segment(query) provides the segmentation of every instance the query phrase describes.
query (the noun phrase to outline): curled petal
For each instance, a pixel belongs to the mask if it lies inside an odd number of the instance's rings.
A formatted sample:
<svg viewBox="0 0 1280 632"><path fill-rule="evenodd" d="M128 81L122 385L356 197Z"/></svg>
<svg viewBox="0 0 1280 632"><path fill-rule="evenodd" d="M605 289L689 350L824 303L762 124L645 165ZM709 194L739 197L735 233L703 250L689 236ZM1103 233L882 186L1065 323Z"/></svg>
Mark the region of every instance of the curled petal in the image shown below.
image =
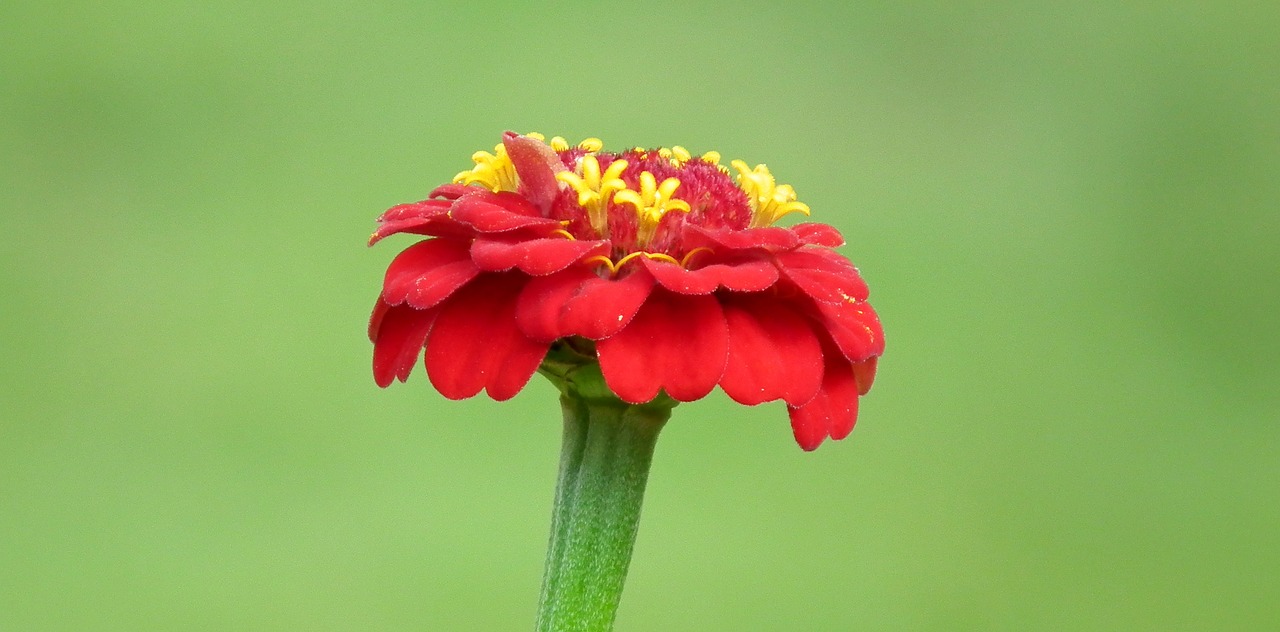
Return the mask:
<svg viewBox="0 0 1280 632"><path fill-rule="evenodd" d="M368 241L370 247L390 235L399 233L430 234L441 230L448 232L447 226L452 224L448 217L448 213L451 202L443 200L428 200L420 202L395 206L383 213L377 220L379 225Z"/></svg>
<svg viewBox="0 0 1280 632"><path fill-rule="evenodd" d="M840 232L835 228L829 225L815 222L796 224L790 230L797 235L803 243L835 248L846 244L845 240Z"/></svg>
<svg viewBox="0 0 1280 632"><path fill-rule="evenodd" d="M805 404L815 397L823 380L823 355L821 346L807 318L788 305L765 297L729 296L723 306L729 334L729 360L720 384L724 391L737 402L748 405L781 399L794 406Z"/></svg>
<svg viewBox="0 0 1280 632"><path fill-rule="evenodd" d="M478 187L454 183L448 183L440 186L431 191L428 198L442 198L446 200L454 200L468 193L476 192Z"/></svg>
<svg viewBox="0 0 1280 632"><path fill-rule="evenodd" d="M488 271L501 271L517 268L530 275L541 276L557 272L586 257L607 254L610 244L605 241L586 241L570 240L557 236L548 238L539 238L520 241L503 241L487 239L477 239L471 247L471 258L479 268Z"/></svg>
<svg viewBox="0 0 1280 632"><path fill-rule="evenodd" d="M436 315L436 310L419 310L405 305L390 306L379 300L370 323L370 336L374 343L373 370L376 383L385 389L394 379L405 381L416 363Z"/></svg>
<svg viewBox="0 0 1280 632"><path fill-rule="evenodd" d="M691 401L707 395L723 375L728 355L728 332L723 312L718 301L713 296L689 296L657 291L652 293L628 326L613 336L597 342L597 349L601 370L609 387L624 401L638 403L650 401L662 390L677 401Z"/></svg>
<svg viewBox="0 0 1280 632"><path fill-rule="evenodd" d="M453 221L445 215L438 218L421 220L415 219L385 222L379 226L369 239L369 245L373 245L390 235L402 233L450 238L455 239L468 239L474 236L475 231L469 227Z"/></svg>
<svg viewBox="0 0 1280 632"><path fill-rule="evenodd" d="M434 387L449 399L463 399L476 395L483 387L493 399L501 401L513 397L528 381L544 357L549 344L531 340L522 334L516 325L514 302L525 280L517 275L483 275L442 304L427 341L426 364L428 375Z"/></svg>
<svg viewBox="0 0 1280 632"><path fill-rule="evenodd" d="M867 302L853 302L829 303L815 302L817 317L845 358L852 362L861 362L884 353L884 338L882 326L876 313Z"/></svg>
<svg viewBox="0 0 1280 632"><path fill-rule="evenodd" d="M559 191L559 184L555 176L556 172L568 170L556 153L544 142L532 137L524 136L508 131L503 135L503 144L519 178L519 193L544 212L549 207Z"/></svg>
<svg viewBox="0 0 1280 632"><path fill-rule="evenodd" d="M835 440L843 439L851 432L856 422L858 407L858 389L851 364L836 354L829 354L825 363L822 387L814 398L802 406L787 406L795 439L802 449L809 451L816 449L828 436Z"/></svg>
<svg viewBox="0 0 1280 632"><path fill-rule="evenodd" d="M868 288L855 267L846 259L833 251L822 248L807 248L799 250L775 254L775 260L783 275L808 295L818 301L829 303L847 302L851 300L864 301L868 296Z"/></svg>
<svg viewBox="0 0 1280 632"><path fill-rule="evenodd" d="M445 216L452 205L452 201L444 200L429 199L423 201L398 205L391 208L384 212L377 218L377 222L400 221L411 219L430 219Z"/></svg>
<svg viewBox="0 0 1280 632"><path fill-rule="evenodd" d="M467 243L463 241L437 238L420 242L411 246L400 253L389 266L384 279L382 299L391 306L406 303L415 308L426 309L436 305L475 277L480 272L469 256Z"/></svg>
<svg viewBox="0 0 1280 632"><path fill-rule="evenodd" d="M750 260L730 264L718 263L694 270L688 270L677 264L641 257L642 263L660 285L669 290L683 294L709 294L722 287L729 290L739 292L754 292L766 289L774 284L780 278L776 267L768 262L760 260Z"/></svg>
<svg viewBox="0 0 1280 632"><path fill-rule="evenodd" d="M492 193L480 190L476 193L465 195L454 202L450 212L452 219L469 226L481 233L497 233L532 227L550 227L559 228L559 223L555 220L544 217L521 196L510 192Z"/></svg>

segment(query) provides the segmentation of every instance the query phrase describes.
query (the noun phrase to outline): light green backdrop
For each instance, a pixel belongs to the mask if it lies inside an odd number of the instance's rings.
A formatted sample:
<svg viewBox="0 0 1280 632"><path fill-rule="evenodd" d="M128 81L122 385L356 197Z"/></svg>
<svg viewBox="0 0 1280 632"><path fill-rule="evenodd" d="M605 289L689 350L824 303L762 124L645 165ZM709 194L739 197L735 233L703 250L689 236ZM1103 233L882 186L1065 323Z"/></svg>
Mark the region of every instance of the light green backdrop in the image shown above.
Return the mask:
<svg viewBox="0 0 1280 632"><path fill-rule="evenodd" d="M604 139L611 148L676 144L766 163L824 220L843 229L884 321L890 347L852 438L805 455L793 444L782 405L740 408L719 393L679 409L660 443L638 547L617 630L1256 630L1280 628L1280 371L1280 10L1275 2L1164 3L1132 10L1101 3L927 3L534 5L13 2L0 12L0 630L519 630L532 628L560 431L554 389L537 380L511 403L444 401L423 377L382 392L372 384L364 325L385 265L409 239L364 249L375 216L391 204L419 199L510 129Z"/></svg>

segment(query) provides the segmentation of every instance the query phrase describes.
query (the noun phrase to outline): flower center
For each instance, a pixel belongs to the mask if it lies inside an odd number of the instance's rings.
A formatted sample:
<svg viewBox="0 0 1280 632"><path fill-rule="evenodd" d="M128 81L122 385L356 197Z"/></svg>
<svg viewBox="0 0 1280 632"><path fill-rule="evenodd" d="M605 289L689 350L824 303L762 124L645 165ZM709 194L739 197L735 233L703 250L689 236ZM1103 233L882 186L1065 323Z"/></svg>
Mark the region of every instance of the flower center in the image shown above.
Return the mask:
<svg viewBox="0 0 1280 632"><path fill-rule="evenodd" d="M720 153L712 151L695 157L683 147L603 153L600 139L589 138L574 146L559 136L546 143L566 168L554 175L561 188L548 213L565 224L564 234L573 238L609 240L613 246L607 267L613 272L638 255L659 258L686 266L700 248L685 248L680 237L684 224L738 230L768 227L790 213L810 214L810 207L798 201L793 187L778 184L763 163L752 167L738 159L730 163L737 176L720 164ZM476 166L455 176L454 183L483 186L493 191L519 191L520 179L504 145L498 144L492 153L481 151L471 157ZM543 135L532 133L526 136L543 142Z"/></svg>

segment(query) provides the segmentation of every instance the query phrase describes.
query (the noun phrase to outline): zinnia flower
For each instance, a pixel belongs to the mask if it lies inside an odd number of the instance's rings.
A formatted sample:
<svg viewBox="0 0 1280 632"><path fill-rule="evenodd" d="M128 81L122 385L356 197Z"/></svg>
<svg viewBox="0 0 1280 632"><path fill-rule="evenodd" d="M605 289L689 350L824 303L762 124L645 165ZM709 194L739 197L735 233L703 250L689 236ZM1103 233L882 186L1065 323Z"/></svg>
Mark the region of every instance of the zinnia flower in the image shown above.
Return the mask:
<svg viewBox="0 0 1280 632"><path fill-rule="evenodd" d="M605 152L596 138L571 146L562 139L507 132L493 152L476 152L473 166L422 201L393 207L381 216L370 245L396 232L431 236L405 249L391 262L369 324L375 381L381 386L407 379L425 347L425 367L432 385L449 399L469 398L484 390L496 401L513 397L553 353L596 362L609 388L624 402L639 404L664 394L677 401L699 400L718 385L734 400L747 406L780 399L787 405L795 438L804 450L813 450L827 437L843 439L855 425L859 397L870 389L885 340L878 317L867 301L868 288L855 267L833 249L845 243L837 229L817 222L778 227L777 220L792 213L810 214L791 187L777 184L767 168L734 161L725 169L715 151L696 157L683 148Z"/></svg>

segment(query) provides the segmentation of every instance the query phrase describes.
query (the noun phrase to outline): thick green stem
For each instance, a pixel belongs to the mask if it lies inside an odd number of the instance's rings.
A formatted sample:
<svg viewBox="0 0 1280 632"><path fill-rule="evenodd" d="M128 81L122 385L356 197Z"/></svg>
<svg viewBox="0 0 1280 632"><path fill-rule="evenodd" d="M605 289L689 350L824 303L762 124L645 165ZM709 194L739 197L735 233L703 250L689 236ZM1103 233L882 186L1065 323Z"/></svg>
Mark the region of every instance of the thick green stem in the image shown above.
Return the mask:
<svg viewBox="0 0 1280 632"><path fill-rule="evenodd" d="M646 480L658 434L670 415L673 402L630 405L595 387L602 385L597 368L586 367L566 383L555 379L563 392L564 432L551 532L537 622L537 632L603 632L611 630L623 588L637 532Z"/></svg>

